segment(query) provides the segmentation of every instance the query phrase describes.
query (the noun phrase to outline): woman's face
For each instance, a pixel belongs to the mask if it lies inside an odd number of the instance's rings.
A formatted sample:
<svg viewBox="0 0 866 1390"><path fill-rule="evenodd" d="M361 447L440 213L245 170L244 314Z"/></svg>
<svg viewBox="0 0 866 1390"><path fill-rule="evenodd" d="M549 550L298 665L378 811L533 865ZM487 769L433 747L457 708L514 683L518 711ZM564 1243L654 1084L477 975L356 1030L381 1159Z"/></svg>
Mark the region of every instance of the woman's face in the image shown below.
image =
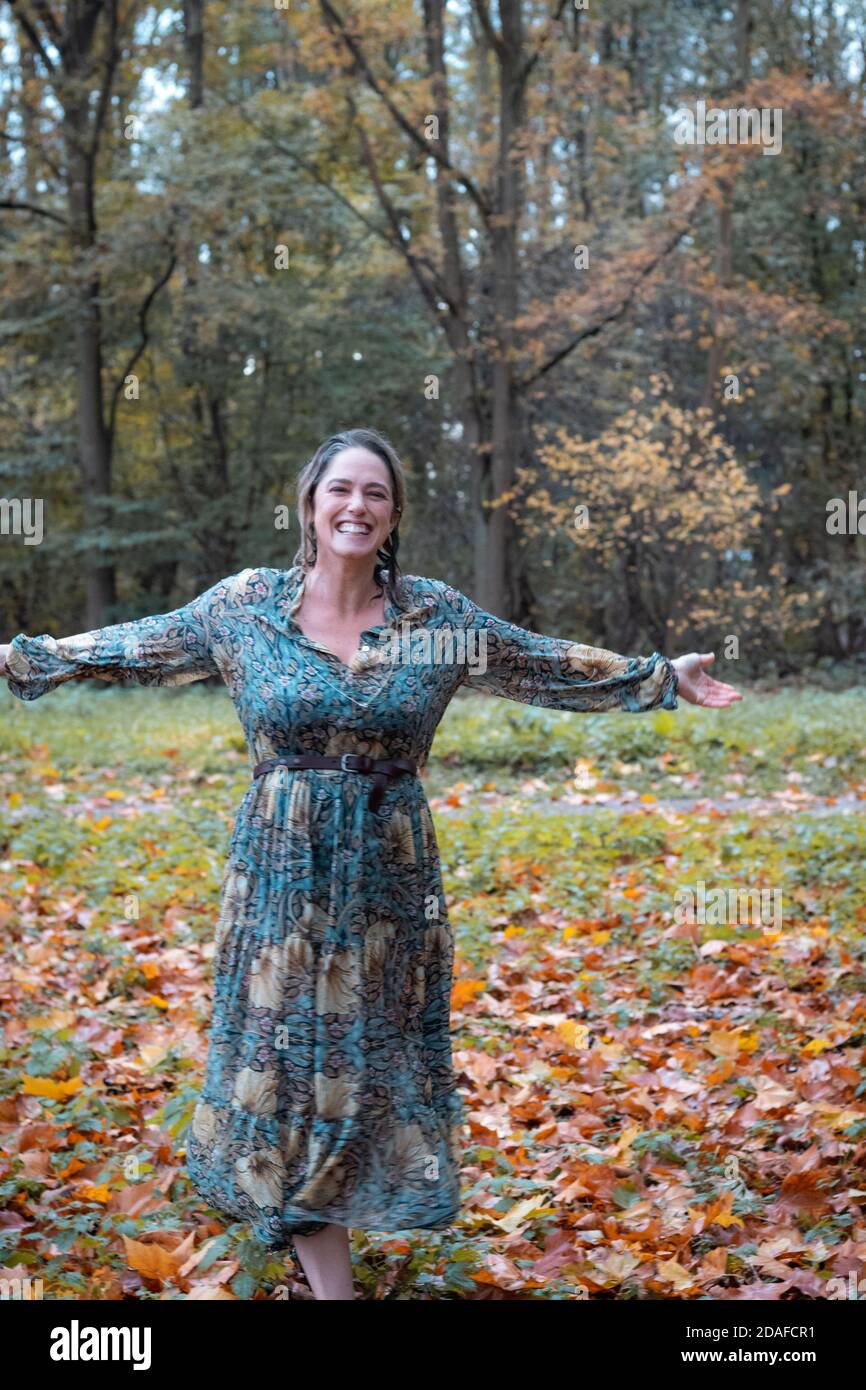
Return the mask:
<svg viewBox="0 0 866 1390"><path fill-rule="evenodd" d="M330 554L342 558L374 558L400 517L393 507L389 470L381 457L362 447L354 446L335 455L315 489L313 519L317 543L317 558Z"/></svg>

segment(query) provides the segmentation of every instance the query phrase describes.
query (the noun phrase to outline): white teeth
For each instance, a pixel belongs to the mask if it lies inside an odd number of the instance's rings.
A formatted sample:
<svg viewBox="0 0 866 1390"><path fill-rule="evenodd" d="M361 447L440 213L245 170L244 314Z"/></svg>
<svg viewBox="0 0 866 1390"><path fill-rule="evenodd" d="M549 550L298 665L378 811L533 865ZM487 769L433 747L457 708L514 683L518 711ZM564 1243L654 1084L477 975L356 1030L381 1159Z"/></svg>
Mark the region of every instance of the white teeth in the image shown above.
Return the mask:
<svg viewBox="0 0 866 1390"><path fill-rule="evenodd" d="M369 534L370 528L361 524L343 523L338 526L338 531L360 534Z"/></svg>

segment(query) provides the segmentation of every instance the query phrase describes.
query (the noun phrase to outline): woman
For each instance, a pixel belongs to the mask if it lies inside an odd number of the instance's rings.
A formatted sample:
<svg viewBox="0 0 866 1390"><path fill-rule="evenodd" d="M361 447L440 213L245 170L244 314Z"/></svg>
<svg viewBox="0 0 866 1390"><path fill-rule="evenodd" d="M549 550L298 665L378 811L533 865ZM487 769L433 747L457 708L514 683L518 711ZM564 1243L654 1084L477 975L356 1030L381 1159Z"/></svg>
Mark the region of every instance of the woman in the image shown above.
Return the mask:
<svg viewBox="0 0 866 1390"><path fill-rule="evenodd" d="M458 1216L462 1105L452 1068L449 1028L452 942L431 815L418 775L445 709L461 685L538 706L577 711L676 709L678 692L691 703L721 708L741 696L703 671L713 655L629 657L529 632L487 613L443 581L398 574L398 528L405 500L402 466L389 443L373 430L352 430L327 439L298 478L301 547L290 570L244 568L175 611L58 640L19 634L0 653L11 691L32 700L69 679L90 677L170 686L219 673L229 688L247 739L254 775L232 829L216 931L214 1006L204 1087L188 1134L187 1163L193 1186L210 1205L245 1221L270 1248L293 1241L316 1299L352 1299L349 1230L448 1226Z"/></svg>

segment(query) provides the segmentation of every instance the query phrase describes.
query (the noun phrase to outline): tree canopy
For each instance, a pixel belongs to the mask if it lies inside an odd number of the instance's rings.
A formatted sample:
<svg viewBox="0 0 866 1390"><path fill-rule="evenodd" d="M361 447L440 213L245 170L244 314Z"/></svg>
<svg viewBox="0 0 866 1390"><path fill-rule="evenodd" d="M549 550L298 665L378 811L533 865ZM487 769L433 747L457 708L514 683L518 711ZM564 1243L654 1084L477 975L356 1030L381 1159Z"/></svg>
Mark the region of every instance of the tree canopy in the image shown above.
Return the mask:
<svg viewBox="0 0 866 1390"><path fill-rule="evenodd" d="M6 499L42 499L42 538L5 524L0 569L6 631L72 631L172 607L245 564L290 565L298 542L276 520L293 501L294 476L322 439L341 428L368 424L389 435L408 467L409 506L400 541L404 568L449 579L501 616L620 650L738 641L744 665L851 657L863 648L866 503L858 510L863 423L864 169L864 14L859 4L616 0L597 8L528 0L343 0L271 5L188 0L179 8L120 0L6 0L0 7L0 253L4 308L0 355L0 457ZM834 498L847 507L845 529L828 524Z"/></svg>

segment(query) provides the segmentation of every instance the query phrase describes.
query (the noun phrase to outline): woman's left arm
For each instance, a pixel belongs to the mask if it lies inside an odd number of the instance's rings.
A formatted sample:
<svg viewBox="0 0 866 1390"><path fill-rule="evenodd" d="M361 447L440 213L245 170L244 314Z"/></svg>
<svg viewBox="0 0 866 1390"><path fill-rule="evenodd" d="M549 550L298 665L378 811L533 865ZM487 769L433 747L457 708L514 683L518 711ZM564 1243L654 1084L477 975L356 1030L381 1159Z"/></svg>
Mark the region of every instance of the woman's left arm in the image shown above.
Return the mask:
<svg viewBox="0 0 866 1390"><path fill-rule="evenodd" d="M463 629L466 635L466 665L461 685L535 706L583 712L599 712L615 709L638 713L658 708L676 710L678 692L690 703L720 705L742 697L731 688L704 675L703 668L713 657L690 654L672 661L656 650L649 656L628 657L604 649L530 632L480 609L467 596L443 584L442 597L456 627Z"/></svg>

